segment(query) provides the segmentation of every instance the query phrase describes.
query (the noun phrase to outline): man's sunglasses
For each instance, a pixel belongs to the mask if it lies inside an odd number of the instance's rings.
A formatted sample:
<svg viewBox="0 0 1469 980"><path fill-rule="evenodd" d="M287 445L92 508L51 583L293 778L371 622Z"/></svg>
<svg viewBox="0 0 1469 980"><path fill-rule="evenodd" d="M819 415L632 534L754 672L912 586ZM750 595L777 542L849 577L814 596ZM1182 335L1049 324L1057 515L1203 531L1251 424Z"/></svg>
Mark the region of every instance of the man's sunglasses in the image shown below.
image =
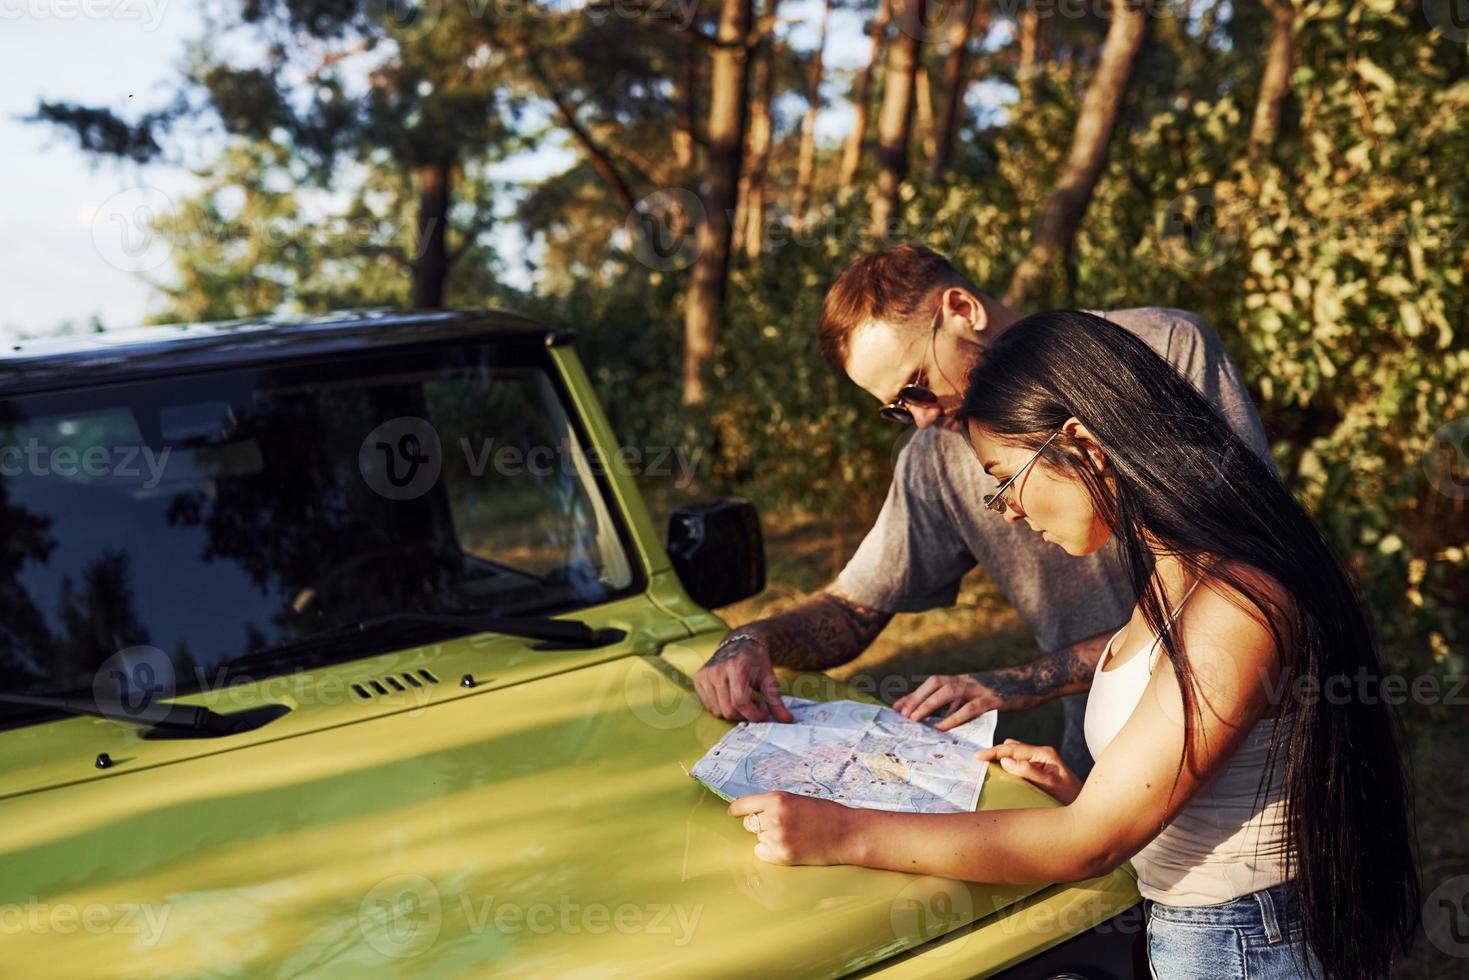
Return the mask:
<svg viewBox="0 0 1469 980"><path fill-rule="evenodd" d="M879 414L885 420L899 424L909 425L914 423L914 418L909 405L936 406L939 398L925 383L928 363L935 347L937 334L943 312L942 306L936 311L930 334L930 346L923 363L918 372L911 381L900 388L896 398L879 408Z"/></svg>
<svg viewBox="0 0 1469 980"><path fill-rule="evenodd" d="M914 417L908 405L932 406L937 404L938 398L927 386L917 383L910 383L902 387L895 399L879 408L880 417L888 421L909 426L914 423Z"/></svg>

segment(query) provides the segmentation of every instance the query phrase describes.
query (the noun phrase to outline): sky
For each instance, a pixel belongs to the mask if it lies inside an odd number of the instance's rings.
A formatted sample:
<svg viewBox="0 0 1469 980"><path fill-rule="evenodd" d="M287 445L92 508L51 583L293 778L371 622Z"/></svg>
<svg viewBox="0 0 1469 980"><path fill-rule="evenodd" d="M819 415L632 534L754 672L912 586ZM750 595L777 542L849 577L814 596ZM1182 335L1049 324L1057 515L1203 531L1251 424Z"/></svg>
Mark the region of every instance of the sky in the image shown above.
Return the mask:
<svg viewBox="0 0 1469 980"><path fill-rule="evenodd" d="M88 329L95 318L111 329L140 323L160 304L150 280L168 282L171 273L162 242L144 240L138 235L139 216L194 192L199 181L182 166L121 164L87 157L69 136L48 126L23 121L43 99L109 107L129 120L170 100L188 45L207 29L198 0L0 0L0 58L7 84L0 86L0 219L0 268L5 269L0 302L0 340L53 334L64 329ZM835 11L825 56L830 71L850 70L865 64L869 51L859 13ZM551 144L501 163L493 173L498 179L533 180L565 167L573 157L565 144ZM779 8L792 45L807 51L815 45L821 0L788 0ZM834 91L826 93L835 105L819 117L818 139L836 142L848 128L851 112ZM526 245L515 229L503 225L494 232L494 244L515 277ZM207 148L197 144L182 148L198 158Z"/></svg>
<svg viewBox="0 0 1469 980"><path fill-rule="evenodd" d="M111 326L139 322L147 311L150 286L133 271L120 267L94 241L94 218L99 239L105 240L109 230L103 205L116 195L146 183L168 194L187 193L193 181L187 173L170 168L140 168L92 161L49 127L24 122L41 99L79 101L128 113L132 105L154 106L164 101L165 86L186 43L201 27L192 4L119 3L110 11L78 2L74 8L44 0L0 0L0 63L5 65L6 84L0 88L0 168L4 177L0 208L5 234L0 237L0 267L5 271L0 326L6 337L52 333L64 322L86 325L95 315Z"/></svg>

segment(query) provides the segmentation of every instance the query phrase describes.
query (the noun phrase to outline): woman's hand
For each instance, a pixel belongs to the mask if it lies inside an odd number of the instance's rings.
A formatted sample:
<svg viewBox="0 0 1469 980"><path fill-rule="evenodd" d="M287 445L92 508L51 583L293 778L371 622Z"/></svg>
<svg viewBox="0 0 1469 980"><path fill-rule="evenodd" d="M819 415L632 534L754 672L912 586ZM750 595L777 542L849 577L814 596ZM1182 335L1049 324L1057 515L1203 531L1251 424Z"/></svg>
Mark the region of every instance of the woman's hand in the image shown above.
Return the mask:
<svg viewBox="0 0 1469 980"><path fill-rule="evenodd" d="M986 761L997 761L1002 769L1027 780L1064 805L1072 803L1081 792L1082 782L1063 763L1055 749L1049 746L1032 746L1010 738L1002 744L976 752L975 758Z"/></svg>
<svg viewBox="0 0 1469 980"><path fill-rule="evenodd" d="M730 804L728 811L731 816L741 817L745 829L756 835L755 856L763 861L785 865L825 865L851 863L846 852L852 839L859 811L828 800L817 799L784 792L771 792L740 797Z"/></svg>

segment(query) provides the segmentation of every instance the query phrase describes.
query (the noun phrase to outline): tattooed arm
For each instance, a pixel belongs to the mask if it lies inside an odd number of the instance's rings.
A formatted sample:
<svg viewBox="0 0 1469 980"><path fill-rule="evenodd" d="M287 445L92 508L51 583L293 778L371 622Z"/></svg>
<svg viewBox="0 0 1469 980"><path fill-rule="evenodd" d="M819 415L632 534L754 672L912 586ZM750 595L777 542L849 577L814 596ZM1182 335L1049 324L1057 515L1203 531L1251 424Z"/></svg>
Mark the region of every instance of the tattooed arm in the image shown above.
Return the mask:
<svg viewBox="0 0 1469 980"><path fill-rule="evenodd" d="M1108 637L1099 635L1024 665L968 675L937 675L929 677L916 690L895 702L892 707L912 719L920 720L947 706L951 711L936 726L945 731L991 709L1020 710L1034 707L1054 698L1088 690L1097 664Z"/></svg>
<svg viewBox="0 0 1469 980"><path fill-rule="evenodd" d="M892 618L893 614L862 605L828 588L784 613L752 625L765 641L774 665L819 671L841 665L853 660L866 649Z"/></svg>
<svg viewBox="0 0 1469 980"><path fill-rule="evenodd" d="M772 665L822 671L851 661L865 649L892 618L892 614L858 604L829 588L779 615L738 628L731 633L695 677L695 688L708 711L730 720L767 721L771 715L779 722L792 720L779 695ZM753 699L752 690L759 692L764 702Z"/></svg>

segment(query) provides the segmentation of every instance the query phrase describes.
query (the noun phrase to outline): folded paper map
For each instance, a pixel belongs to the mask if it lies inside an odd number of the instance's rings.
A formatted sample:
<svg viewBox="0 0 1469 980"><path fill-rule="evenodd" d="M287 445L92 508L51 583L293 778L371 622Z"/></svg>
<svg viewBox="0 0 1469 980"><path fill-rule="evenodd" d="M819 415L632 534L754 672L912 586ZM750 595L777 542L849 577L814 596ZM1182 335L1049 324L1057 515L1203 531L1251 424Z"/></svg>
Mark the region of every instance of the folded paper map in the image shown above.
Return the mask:
<svg viewBox="0 0 1469 980"><path fill-rule="evenodd" d="M972 758L978 749L992 745L997 718L994 709L947 732L908 719L889 708L848 700L817 702L789 697L782 699L794 716L794 723L742 723L728 733L692 768L691 775L726 801L748 794L781 790L805 796L831 799L848 806L902 812L972 812L977 804L987 764Z"/></svg>

